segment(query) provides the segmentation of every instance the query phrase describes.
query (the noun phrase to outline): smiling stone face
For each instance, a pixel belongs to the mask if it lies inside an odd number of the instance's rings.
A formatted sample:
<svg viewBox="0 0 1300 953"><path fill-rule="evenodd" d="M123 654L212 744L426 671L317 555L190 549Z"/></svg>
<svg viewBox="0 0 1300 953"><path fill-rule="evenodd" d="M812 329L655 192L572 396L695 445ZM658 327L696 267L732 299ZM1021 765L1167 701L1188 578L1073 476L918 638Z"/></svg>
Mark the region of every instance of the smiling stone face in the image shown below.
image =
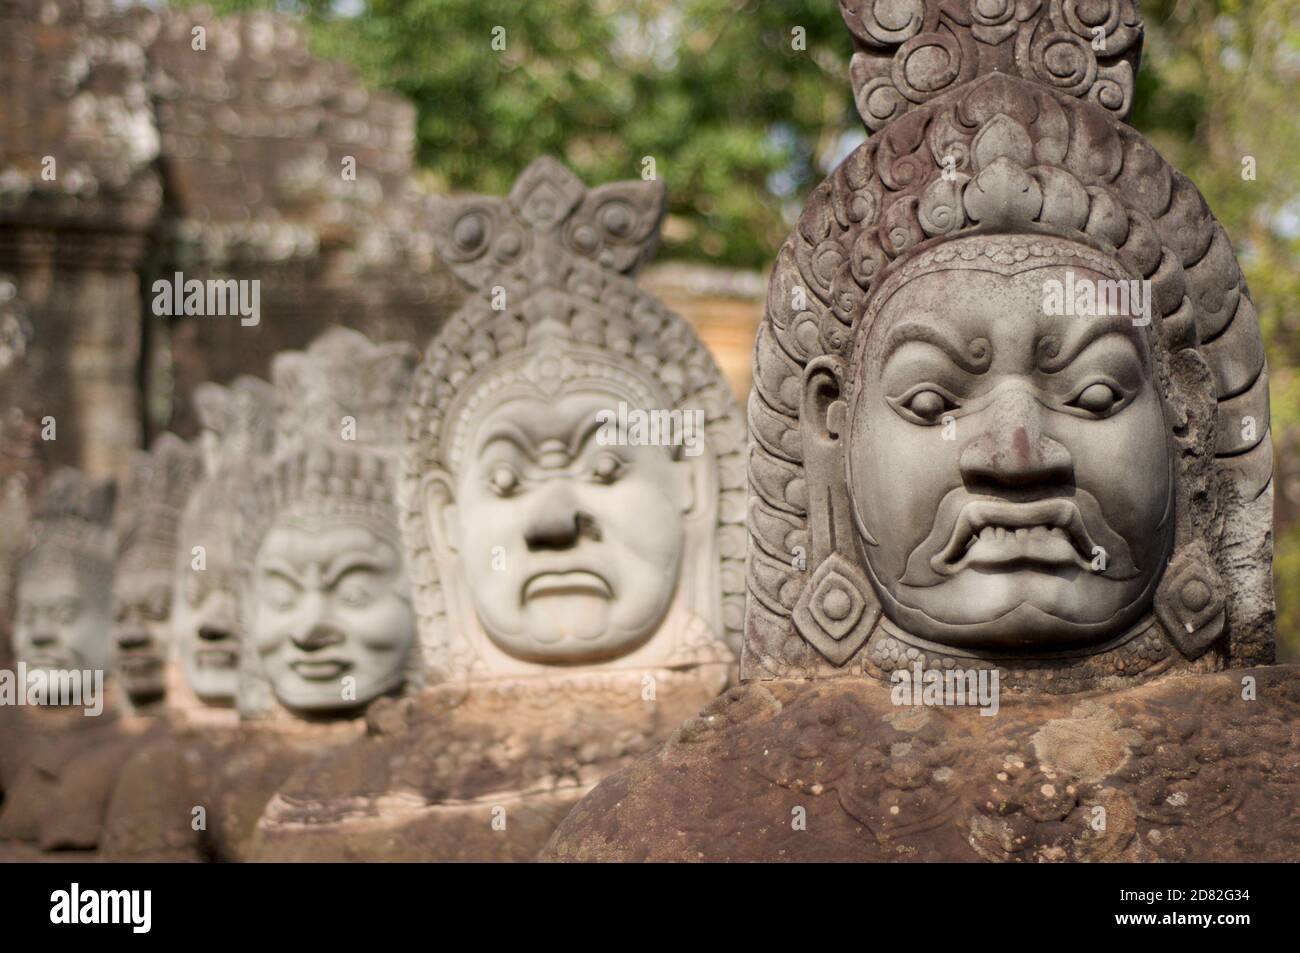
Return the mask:
<svg viewBox="0 0 1300 953"><path fill-rule="evenodd" d="M462 557L474 606L490 638L502 650L518 658L543 663L588 663L628 653L649 638L666 614L678 582L684 545L683 512L690 508L691 477L686 463L674 460L671 449L659 446L604 446L599 439L598 415L629 396L585 390L562 393L552 400L518 396L496 406L477 427L456 484L454 513L447 513Z"/></svg>
<svg viewBox="0 0 1300 953"><path fill-rule="evenodd" d="M259 549L254 570L252 620L253 640L265 673L280 703L297 711L339 711L360 707L403 683L416 625L403 578L401 554L391 541L369 527L332 516L284 516L270 528Z"/></svg>
<svg viewBox="0 0 1300 953"><path fill-rule="evenodd" d="M1174 539L1172 457L1161 397L1156 390L1146 333L1127 316L1050 316L1043 309L1045 281L1065 279L1064 268L1051 266L1008 275L982 271L924 273L905 284L880 308L864 352L848 423L848 467L855 522L864 539L867 564L888 616L911 632L941 644L971 648L1055 650L1097 645L1122 634L1147 612ZM1073 280L1101 280L1109 277L1076 269Z"/></svg>

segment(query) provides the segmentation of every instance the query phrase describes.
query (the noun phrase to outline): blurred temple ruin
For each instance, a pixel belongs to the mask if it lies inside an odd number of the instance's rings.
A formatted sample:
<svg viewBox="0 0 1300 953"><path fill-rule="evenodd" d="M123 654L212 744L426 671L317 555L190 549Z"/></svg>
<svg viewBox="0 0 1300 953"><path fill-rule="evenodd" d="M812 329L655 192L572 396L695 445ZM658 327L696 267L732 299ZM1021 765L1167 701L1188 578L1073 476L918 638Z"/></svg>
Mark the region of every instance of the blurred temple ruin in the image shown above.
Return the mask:
<svg viewBox="0 0 1300 953"><path fill-rule="evenodd" d="M191 437L196 425L188 395L202 381L266 373L273 353L303 346L331 323L354 327L376 340L407 340L421 346L469 291L433 256L427 218L431 197L412 166L415 110L397 96L365 90L346 67L313 58L300 27L290 19L262 13L218 19L205 12L118 5L104 0L0 0L0 310L0 351L21 336L23 353L0 361L0 393L7 411L0 432L0 476L59 463L78 465L97 475L121 475L130 453L164 428ZM646 276L650 285L699 327L739 394L748 390L750 350L764 292L761 276L668 266ZM256 325L235 315L156 316L154 285L179 273L187 280L258 280L260 306Z"/></svg>

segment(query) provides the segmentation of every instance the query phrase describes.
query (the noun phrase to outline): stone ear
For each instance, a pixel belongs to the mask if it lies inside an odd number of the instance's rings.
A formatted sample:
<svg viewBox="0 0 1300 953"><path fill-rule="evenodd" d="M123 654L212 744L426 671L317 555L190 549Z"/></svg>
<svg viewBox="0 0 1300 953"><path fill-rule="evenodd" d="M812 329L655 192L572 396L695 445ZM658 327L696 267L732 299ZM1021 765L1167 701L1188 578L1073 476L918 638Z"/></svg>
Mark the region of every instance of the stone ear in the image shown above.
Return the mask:
<svg viewBox="0 0 1300 953"><path fill-rule="evenodd" d="M698 454L694 455L683 454L675 468L678 472L677 499L679 510L685 515L691 515L696 511L699 501L706 498L709 467L709 458Z"/></svg>
<svg viewBox="0 0 1300 953"><path fill-rule="evenodd" d="M808 502L809 565L814 567L811 578L805 581L793 610L793 621L801 636L836 666L846 664L867 640L882 611L879 602L858 562L844 457L848 418L843 392L844 369L837 357L822 356L809 363L804 374L800 416L800 425Z"/></svg>
<svg viewBox="0 0 1300 953"><path fill-rule="evenodd" d="M840 361L835 357L823 356L811 362L805 370L800 415L800 425L803 432L806 456L810 439L824 443L838 441L845 429L846 409L842 396L843 369Z"/></svg>
<svg viewBox="0 0 1300 953"><path fill-rule="evenodd" d="M420 496L425 518L426 540L435 556L454 554L460 549L456 521L457 513L450 475L443 470L431 470L422 476L420 486Z"/></svg>

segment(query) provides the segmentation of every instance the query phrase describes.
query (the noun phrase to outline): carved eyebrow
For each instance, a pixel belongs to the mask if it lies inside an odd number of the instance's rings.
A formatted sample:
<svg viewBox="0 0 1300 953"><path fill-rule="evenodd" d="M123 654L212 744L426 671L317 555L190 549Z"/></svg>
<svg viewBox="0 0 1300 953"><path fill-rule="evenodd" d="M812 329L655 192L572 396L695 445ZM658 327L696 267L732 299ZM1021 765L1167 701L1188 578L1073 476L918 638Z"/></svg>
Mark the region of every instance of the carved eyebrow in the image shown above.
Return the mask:
<svg viewBox="0 0 1300 953"><path fill-rule="evenodd" d="M502 421L489 430L479 444L479 453L483 452L492 444L498 441L504 441L513 445L532 459L534 455L533 441L520 427L509 421Z"/></svg>
<svg viewBox="0 0 1300 953"><path fill-rule="evenodd" d="M325 587L332 587L345 575L358 570L364 570L379 574L387 570L388 566L381 560L375 558L371 553L357 552L355 553L345 553L334 560L328 565L322 577L322 582Z"/></svg>
<svg viewBox="0 0 1300 953"><path fill-rule="evenodd" d="M270 560L262 565L262 572L279 577L301 589L303 587L300 575L288 564L280 560Z"/></svg>
<svg viewBox="0 0 1300 953"><path fill-rule="evenodd" d="M586 425L575 430L570 441L570 459L576 458L583 451L593 435L597 433L603 425L596 415L593 415Z"/></svg>
<svg viewBox="0 0 1300 953"><path fill-rule="evenodd" d="M982 337L973 338L968 347L964 348L935 325L914 321L909 321L897 325L892 329L887 339L881 364L882 368L897 350L905 344L919 341L930 345L940 350L957 366L968 373L975 374L987 371L991 361L991 352L987 339Z"/></svg>
<svg viewBox="0 0 1300 953"><path fill-rule="evenodd" d="M1110 316L1098 321L1079 322L1079 330L1063 344L1060 336L1045 335L1037 341L1035 358L1039 369L1047 373L1055 373L1070 365L1084 350L1103 337L1118 335L1138 350L1128 331L1132 326L1130 317Z"/></svg>

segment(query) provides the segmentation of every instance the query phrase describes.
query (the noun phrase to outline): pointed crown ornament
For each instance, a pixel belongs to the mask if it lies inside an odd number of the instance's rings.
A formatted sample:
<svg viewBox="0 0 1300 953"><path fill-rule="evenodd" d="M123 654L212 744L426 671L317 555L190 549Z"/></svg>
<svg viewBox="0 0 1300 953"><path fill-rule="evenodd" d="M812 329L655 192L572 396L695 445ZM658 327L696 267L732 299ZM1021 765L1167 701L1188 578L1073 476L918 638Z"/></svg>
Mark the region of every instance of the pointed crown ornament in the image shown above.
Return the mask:
<svg viewBox="0 0 1300 953"><path fill-rule="evenodd" d="M96 480L75 469L63 467L56 470L47 480L36 511L32 546L24 558L21 571L27 573L65 572L71 569L86 573L103 584L111 583L116 546L113 525L113 514L117 488L112 480Z"/></svg>
<svg viewBox="0 0 1300 953"><path fill-rule="evenodd" d="M203 473L183 511L181 527L187 541L201 540L206 550L206 586L211 589L231 589L234 554L234 517L243 479L249 478L270 455L274 438L274 390L268 382L249 375L242 375L226 386L206 381L195 388L193 399L202 430L198 440L203 466Z"/></svg>
<svg viewBox="0 0 1300 953"><path fill-rule="evenodd" d="M273 359L271 380L274 396L274 439L267 464L258 469L253 492L244 500L237 535L244 562L250 561L272 517L288 507L303 507L348 515L378 525L387 536L392 534L396 455L401 437L404 407L417 356L414 349L403 343L375 344L359 332L337 326L321 334L305 351L282 352ZM266 423L258 419L254 390L231 397L237 422L232 451L248 440L263 441Z"/></svg>
<svg viewBox="0 0 1300 953"><path fill-rule="evenodd" d="M197 448L171 433L164 433L155 440L150 450L135 453L117 507L118 573L146 570L163 570L170 572L174 558L180 514L201 473L202 462Z"/></svg>

